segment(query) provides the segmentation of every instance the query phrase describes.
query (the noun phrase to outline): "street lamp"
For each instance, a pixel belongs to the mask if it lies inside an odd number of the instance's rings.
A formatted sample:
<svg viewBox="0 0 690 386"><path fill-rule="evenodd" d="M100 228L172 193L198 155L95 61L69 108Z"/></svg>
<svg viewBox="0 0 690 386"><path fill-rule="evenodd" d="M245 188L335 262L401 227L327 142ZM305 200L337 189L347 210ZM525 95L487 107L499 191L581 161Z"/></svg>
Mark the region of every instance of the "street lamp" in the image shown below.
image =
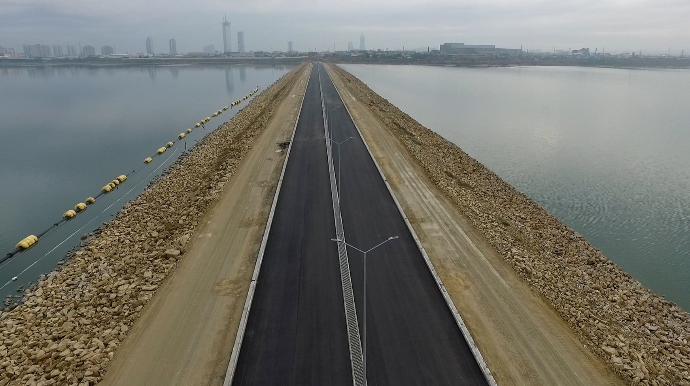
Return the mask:
<svg viewBox="0 0 690 386"><path fill-rule="evenodd" d="M363 321L364 330L363 337L364 345L363 352L364 378L365 386L367 383L366 371L367 363L366 359L367 343L367 335L366 312L367 308L366 301L366 258L368 253L390 241L394 240L399 238L399 236L392 236L381 242L375 246L367 250L363 250L356 247L348 243L342 239L332 239L330 241L341 242L350 247L362 253L363 254L364 276L364 285L363 306L364 304Z"/></svg>
<svg viewBox="0 0 690 386"><path fill-rule="evenodd" d="M335 110L343 106L341 105L339 105L331 109L328 109L326 115L327 121L330 126L330 113Z"/></svg>
<svg viewBox="0 0 690 386"><path fill-rule="evenodd" d="M338 145L338 169L337 180L338 194L338 198L340 198L340 174L341 166L340 168L341 162L341 149L340 145L355 137L350 137L340 142L334 140L330 138L326 138L332 143L336 143L334 144Z"/></svg>

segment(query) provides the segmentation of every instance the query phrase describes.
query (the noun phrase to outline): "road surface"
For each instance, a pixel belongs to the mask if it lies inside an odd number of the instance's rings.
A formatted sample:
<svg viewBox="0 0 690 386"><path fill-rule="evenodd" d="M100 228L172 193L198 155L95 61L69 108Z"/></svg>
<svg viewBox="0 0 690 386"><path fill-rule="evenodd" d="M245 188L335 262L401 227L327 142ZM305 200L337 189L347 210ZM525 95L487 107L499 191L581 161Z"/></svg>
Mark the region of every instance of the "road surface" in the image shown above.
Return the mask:
<svg viewBox="0 0 690 386"><path fill-rule="evenodd" d="M367 325L363 325L363 256L352 248L348 250L360 332L367 331L367 381L371 385L485 385L486 381L387 188L324 68L315 64L309 82L279 197L233 382L234 385L297 385L310 384L353 385L337 248L334 242L335 232L321 102L322 95L329 115L331 138L338 142L354 137L341 145L342 154L333 146L335 170L340 170L340 206L347 243L367 249L392 236L400 237L368 254L367 270Z"/></svg>

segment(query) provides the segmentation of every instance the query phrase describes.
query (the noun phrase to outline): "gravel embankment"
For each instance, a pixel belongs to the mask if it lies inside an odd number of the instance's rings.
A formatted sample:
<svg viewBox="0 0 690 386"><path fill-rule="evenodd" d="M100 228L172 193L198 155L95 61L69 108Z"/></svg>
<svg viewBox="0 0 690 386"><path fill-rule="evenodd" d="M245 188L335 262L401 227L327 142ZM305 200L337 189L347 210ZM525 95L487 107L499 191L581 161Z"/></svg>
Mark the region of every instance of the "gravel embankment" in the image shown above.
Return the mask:
<svg viewBox="0 0 690 386"><path fill-rule="evenodd" d="M278 105L289 93L305 64L280 79L259 95L232 119L207 136L169 168L164 176L155 181L137 198L129 203L82 248L73 254L68 264L43 278L31 292L26 294L24 303L11 311L0 314L0 385L92 385L99 381L118 347L156 290L184 256L185 248L202 216L220 194L225 183L232 177L241 161L263 129Z"/></svg>
<svg viewBox="0 0 690 386"><path fill-rule="evenodd" d="M548 300L589 349L602 358L618 373L635 385L690 385L690 315L672 303L653 293L612 262L577 233L551 215L534 201L518 191L452 143L424 127L374 92L355 77L340 68L333 66L356 98L367 105L388 130L401 140L412 156L424 169L433 183L453 201L490 243L512 266L519 275Z"/></svg>

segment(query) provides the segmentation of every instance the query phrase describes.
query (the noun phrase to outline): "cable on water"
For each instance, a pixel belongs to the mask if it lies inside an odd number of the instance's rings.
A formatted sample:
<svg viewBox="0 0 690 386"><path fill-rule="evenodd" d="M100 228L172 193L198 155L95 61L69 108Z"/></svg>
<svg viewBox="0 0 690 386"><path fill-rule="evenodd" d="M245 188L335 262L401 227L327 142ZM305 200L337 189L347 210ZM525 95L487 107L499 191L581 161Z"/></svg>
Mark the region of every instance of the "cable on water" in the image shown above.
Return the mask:
<svg viewBox="0 0 690 386"><path fill-rule="evenodd" d="M166 152L167 148L171 148L175 145L176 141L170 141L163 147L159 148L154 155L145 159L143 165L129 173L118 176L102 188L100 192L94 196L86 198L86 203L80 203L76 205L74 210L69 210L63 214L63 218L44 231L35 236L31 235L23 239L15 246L15 250L8 253L0 259L0 268L4 266L4 262L29 249L35 245L39 239L64 223L75 217L89 206L94 204L102 196L118 188L119 184L125 182L127 178L131 177L140 171L157 157ZM232 102L231 106L237 105L255 94L259 89L258 85L250 94L237 101ZM196 128L200 127L205 128L204 124L210 121L212 117L206 117L194 125ZM186 136L194 130L188 129L178 135L178 140L183 140ZM225 106L221 109L213 113L213 117L220 116L222 112L228 110L229 106ZM186 139L184 142L186 152L187 146ZM176 149L171 155L176 153ZM164 163L171 157L169 156ZM154 170L158 170L159 167Z"/></svg>

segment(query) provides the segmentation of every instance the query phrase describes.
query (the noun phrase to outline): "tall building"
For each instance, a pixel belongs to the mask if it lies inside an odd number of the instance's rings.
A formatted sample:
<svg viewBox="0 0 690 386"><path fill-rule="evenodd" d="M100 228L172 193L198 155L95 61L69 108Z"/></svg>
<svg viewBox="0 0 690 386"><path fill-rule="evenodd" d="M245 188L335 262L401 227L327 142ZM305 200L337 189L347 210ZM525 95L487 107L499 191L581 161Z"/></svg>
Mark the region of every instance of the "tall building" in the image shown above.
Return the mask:
<svg viewBox="0 0 690 386"><path fill-rule="evenodd" d="M153 45L151 37L147 37L146 40L146 49L147 55L151 55L151 56L155 55L154 52Z"/></svg>
<svg viewBox="0 0 690 386"><path fill-rule="evenodd" d="M82 48L82 56L87 57L92 57L96 56L96 52L94 47L89 45L87 45Z"/></svg>
<svg viewBox="0 0 690 386"><path fill-rule="evenodd" d="M111 46L106 45L101 48L102 55L104 56L113 55L114 53L114 48Z"/></svg>
<svg viewBox="0 0 690 386"><path fill-rule="evenodd" d="M35 58L50 57L51 55L51 51L49 46L40 44L34 45L23 45L24 54L29 57Z"/></svg>
<svg viewBox="0 0 690 386"><path fill-rule="evenodd" d="M229 39L227 37L228 30L230 29L230 22L228 22L226 16L224 16L224 19L222 23L223 31L223 35L224 53L228 53L231 52L231 43Z"/></svg>
<svg viewBox="0 0 690 386"><path fill-rule="evenodd" d="M203 49L204 54L210 55L214 55L215 53L214 45L212 44L210 45L204 46Z"/></svg>
<svg viewBox="0 0 690 386"><path fill-rule="evenodd" d="M365 51L365 38L363 34L361 34L360 39L360 44L359 48L361 51Z"/></svg>
<svg viewBox="0 0 690 386"><path fill-rule="evenodd" d="M65 55L64 54L62 47L63 46L55 45L53 47L53 55L57 57L61 57Z"/></svg>
<svg viewBox="0 0 690 386"><path fill-rule="evenodd" d="M75 45L69 45L68 43L67 48L67 56L74 57L80 56Z"/></svg>
<svg viewBox="0 0 690 386"><path fill-rule="evenodd" d="M243 53L245 52L244 33L243 31L238 31L237 36L238 53Z"/></svg>
<svg viewBox="0 0 690 386"><path fill-rule="evenodd" d="M176 41L175 39L170 39L169 42L169 46L170 54L177 54Z"/></svg>
<svg viewBox="0 0 690 386"><path fill-rule="evenodd" d="M352 41L349 41L348 44L348 51L352 51L354 50L354 46Z"/></svg>
<svg viewBox="0 0 690 386"><path fill-rule="evenodd" d="M286 52L291 53L293 52L293 41L288 41L288 51Z"/></svg>

